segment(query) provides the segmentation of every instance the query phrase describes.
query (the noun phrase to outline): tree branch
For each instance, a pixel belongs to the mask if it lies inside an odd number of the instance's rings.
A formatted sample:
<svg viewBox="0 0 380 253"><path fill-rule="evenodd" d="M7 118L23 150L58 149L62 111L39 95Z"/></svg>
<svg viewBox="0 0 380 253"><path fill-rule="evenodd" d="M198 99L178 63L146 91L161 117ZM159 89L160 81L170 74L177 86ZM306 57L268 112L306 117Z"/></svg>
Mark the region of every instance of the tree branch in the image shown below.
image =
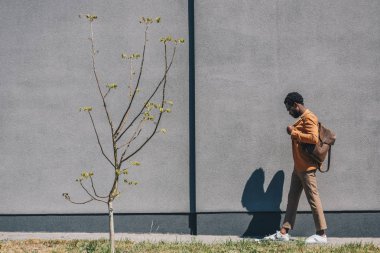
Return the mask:
<svg viewBox="0 0 380 253"><path fill-rule="evenodd" d="M127 115L130 109L136 94L137 90L139 86L143 70L144 61L145 57L146 46L147 38L147 34L148 26L146 26L145 32L144 45L143 49L142 58L140 66L140 71L134 91L130 101L129 102L128 106L115 132L115 136L117 136L118 135L120 130L125 122L127 118Z"/></svg>
<svg viewBox="0 0 380 253"><path fill-rule="evenodd" d="M125 146L131 143L140 133L142 129L141 130L142 126L142 125L145 120L143 119L142 119L139 124L132 136L127 142L119 147L117 148L120 149ZM136 135L137 133L137 136Z"/></svg>
<svg viewBox="0 0 380 253"><path fill-rule="evenodd" d="M140 134L142 130L142 126L144 121L146 120L142 119L139 124L137 128L133 134L129 141L128 141L123 145L118 148L119 149L120 149L125 146L127 146L121 156L119 164L121 165L122 163L122 161L130 145Z"/></svg>
<svg viewBox="0 0 380 253"><path fill-rule="evenodd" d="M91 185L94 193L96 197L101 198L108 198L108 196L99 196L96 192L93 181L92 176L89 176L91 181Z"/></svg>
<svg viewBox="0 0 380 253"><path fill-rule="evenodd" d="M110 87L104 96L105 99L106 97L109 93L111 91Z"/></svg>
<svg viewBox="0 0 380 253"><path fill-rule="evenodd" d="M131 86L132 84L134 72L133 63L132 57L130 60L130 71L129 82L128 86L129 92L129 96L130 100L132 96L132 88Z"/></svg>
<svg viewBox="0 0 380 253"><path fill-rule="evenodd" d="M102 99L103 105L108 121L109 125L110 125L112 137L114 134L114 133L112 121L109 114L105 100L105 96L104 96L100 86L99 78L98 78L95 65L95 53L94 40L94 36L92 22L91 20L90 24L91 32L91 36L90 40L91 42L91 46L92 50L91 51L92 61L92 65L93 71L96 81L99 93Z"/></svg>
<svg viewBox="0 0 380 253"><path fill-rule="evenodd" d="M115 169L116 165L114 165L104 152L103 148L100 141L99 136L96 129L95 124L90 111L88 111L88 113L90 117L96 136L99 146L103 155Z"/></svg>
<svg viewBox="0 0 380 253"><path fill-rule="evenodd" d="M160 81L155 90L145 103L140 111L137 115L132 121L126 129L116 138L116 142L120 140L120 139L125 133L134 123L142 113L146 106L157 92L159 88L166 78L167 74L171 67L173 62L176 50L176 47L174 47L173 54L169 65L165 72L163 77Z"/></svg>
<svg viewBox="0 0 380 253"><path fill-rule="evenodd" d="M93 199L87 200L89 201L81 202L75 202L69 199L65 199L68 201L74 204L85 204L90 202L94 200Z"/></svg>
<svg viewBox="0 0 380 253"><path fill-rule="evenodd" d="M85 204L90 202L94 200L92 199L89 200L84 202L76 202L69 200L68 201L74 204Z"/></svg>
<svg viewBox="0 0 380 253"><path fill-rule="evenodd" d="M107 202L102 200L98 199L95 197L86 189L81 180L79 182L81 186L92 199L97 201L102 202L107 204Z"/></svg>
<svg viewBox="0 0 380 253"><path fill-rule="evenodd" d="M129 159L130 158L142 149L150 140L156 133L156 131L159 125L163 112L164 111L160 112L158 120L155 128L153 132L141 146L131 154L124 159L120 161L123 162ZM162 101L161 106L163 109L165 98L165 91L167 80L167 73L168 69L167 58L167 47L166 43L164 43L164 47L165 51L164 55L165 59L165 69L164 82L162 96ZM174 58L175 49L174 47L174 51L173 56Z"/></svg>

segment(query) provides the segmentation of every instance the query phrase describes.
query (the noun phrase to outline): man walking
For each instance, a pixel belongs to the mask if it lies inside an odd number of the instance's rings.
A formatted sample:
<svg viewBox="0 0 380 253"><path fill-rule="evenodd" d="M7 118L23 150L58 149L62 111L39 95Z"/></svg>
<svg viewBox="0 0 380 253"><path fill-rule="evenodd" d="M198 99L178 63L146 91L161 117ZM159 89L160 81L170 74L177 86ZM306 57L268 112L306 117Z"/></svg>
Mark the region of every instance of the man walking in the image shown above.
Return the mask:
<svg viewBox="0 0 380 253"><path fill-rule="evenodd" d="M294 168L291 179L291 183L289 192L285 218L281 229L274 234L263 238L269 240L289 241L289 236L288 231L294 228L297 209L302 190L304 190L313 215L316 230L316 234L311 236L306 239L306 243L327 243L327 237L325 233L327 227L321 202L317 186L316 175L318 164L306 155L302 149L302 143L314 144L318 144L318 118L309 110L304 105L303 98L298 92L292 92L287 95L284 102L287 110L292 117L300 119L295 124L287 127L287 133L291 136L294 164Z"/></svg>

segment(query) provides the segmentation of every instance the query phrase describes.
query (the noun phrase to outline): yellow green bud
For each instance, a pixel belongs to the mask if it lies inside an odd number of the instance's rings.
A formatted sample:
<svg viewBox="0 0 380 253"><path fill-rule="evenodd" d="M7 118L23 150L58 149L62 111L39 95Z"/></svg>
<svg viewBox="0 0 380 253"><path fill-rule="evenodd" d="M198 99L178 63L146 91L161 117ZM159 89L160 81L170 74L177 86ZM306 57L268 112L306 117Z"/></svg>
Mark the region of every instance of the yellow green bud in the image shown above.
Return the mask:
<svg viewBox="0 0 380 253"><path fill-rule="evenodd" d="M107 88L111 89L115 89L119 86L115 83L110 83L106 85Z"/></svg>
<svg viewBox="0 0 380 253"><path fill-rule="evenodd" d="M168 100L164 102L172 106L174 104L172 100Z"/></svg>
<svg viewBox="0 0 380 253"><path fill-rule="evenodd" d="M80 106L79 111L85 111L89 112L92 111L93 108L90 106L84 106L86 107L81 107Z"/></svg>
<svg viewBox="0 0 380 253"><path fill-rule="evenodd" d="M91 22L95 20L96 18L97 20L97 16L95 15L86 14L86 18Z"/></svg>

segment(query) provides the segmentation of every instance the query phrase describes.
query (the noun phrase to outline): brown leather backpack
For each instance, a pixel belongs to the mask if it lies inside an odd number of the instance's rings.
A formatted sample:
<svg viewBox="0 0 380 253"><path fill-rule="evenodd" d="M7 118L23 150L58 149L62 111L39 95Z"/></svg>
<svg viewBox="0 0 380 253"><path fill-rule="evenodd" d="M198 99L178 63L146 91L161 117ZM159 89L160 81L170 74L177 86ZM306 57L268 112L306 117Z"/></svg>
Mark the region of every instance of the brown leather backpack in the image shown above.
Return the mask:
<svg viewBox="0 0 380 253"><path fill-rule="evenodd" d="M302 144L302 148L308 156L318 163L318 169L323 173L328 171L330 167L331 151L331 146L334 145L336 138L336 134L329 129L327 128L319 122L318 125L318 133L319 135L318 140L319 140L317 144L305 144L307 143ZM324 170L320 170L323 162L328 154L328 162L327 169L323 171Z"/></svg>

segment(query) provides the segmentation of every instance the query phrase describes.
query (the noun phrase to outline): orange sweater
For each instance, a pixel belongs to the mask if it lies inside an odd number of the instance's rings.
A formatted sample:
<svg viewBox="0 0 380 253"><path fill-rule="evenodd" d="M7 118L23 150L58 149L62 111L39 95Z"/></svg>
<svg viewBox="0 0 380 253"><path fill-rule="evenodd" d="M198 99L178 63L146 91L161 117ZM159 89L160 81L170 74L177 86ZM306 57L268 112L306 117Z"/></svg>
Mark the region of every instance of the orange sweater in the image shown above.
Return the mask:
<svg viewBox="0 0 380 253"><path fill-rule="evenodd" d="M294 128L291 133L292 145L293 156L294 162L294 169L299 172L311 171L317 169L317 164L310 158L305 155L302 149L300 143L318 144L318 120L317 116L307 109L300 117L300 118L297 122L293 124Z"/></svg>

